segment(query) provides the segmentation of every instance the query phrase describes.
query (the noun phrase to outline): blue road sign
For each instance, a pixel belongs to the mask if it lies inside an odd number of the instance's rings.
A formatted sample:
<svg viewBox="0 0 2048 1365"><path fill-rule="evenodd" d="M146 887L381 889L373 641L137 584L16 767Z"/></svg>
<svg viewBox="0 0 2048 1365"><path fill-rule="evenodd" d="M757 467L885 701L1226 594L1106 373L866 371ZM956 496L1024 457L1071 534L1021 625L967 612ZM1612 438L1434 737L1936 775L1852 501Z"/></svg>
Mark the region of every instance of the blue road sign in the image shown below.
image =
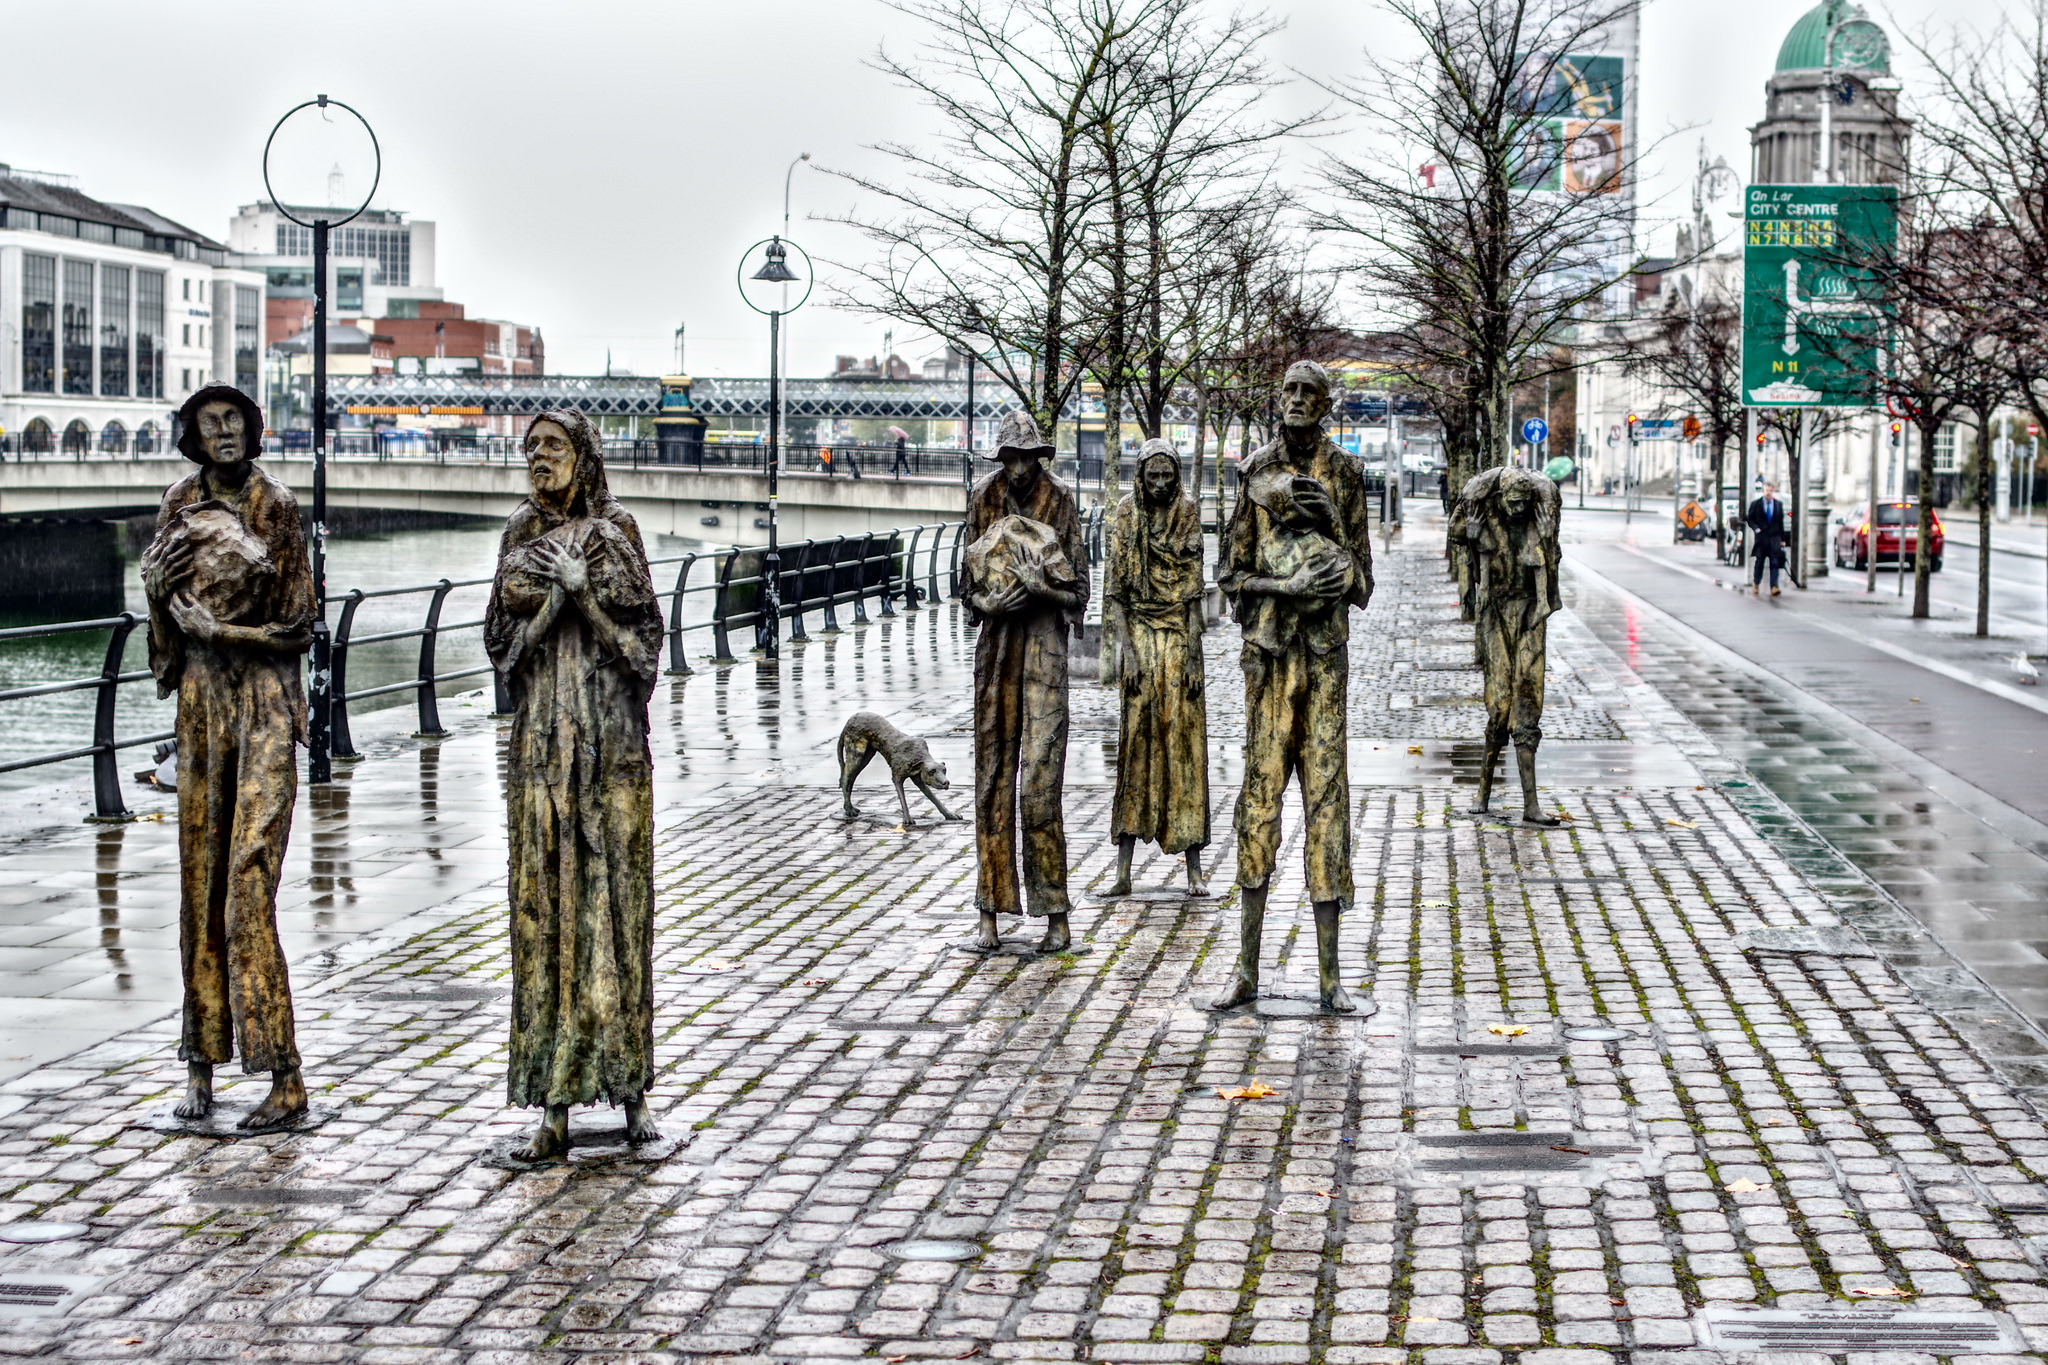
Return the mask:
<svg viewBox="0 0 2048 1365"><path fill-rule="evenodd" d="M1547 422L1540 418L1531 417L1522 424L1521 435L1524 441L1531 444L1539 444L1545 441L1548 435Z"/></svg>

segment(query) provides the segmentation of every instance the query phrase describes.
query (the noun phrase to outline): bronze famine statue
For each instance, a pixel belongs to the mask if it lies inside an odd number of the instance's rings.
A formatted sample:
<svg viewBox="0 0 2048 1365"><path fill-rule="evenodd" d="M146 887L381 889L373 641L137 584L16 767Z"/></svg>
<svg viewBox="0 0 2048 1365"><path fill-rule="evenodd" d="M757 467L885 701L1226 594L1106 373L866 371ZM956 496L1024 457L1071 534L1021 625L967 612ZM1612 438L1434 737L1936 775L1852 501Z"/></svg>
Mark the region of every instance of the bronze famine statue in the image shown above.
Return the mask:
<svg viewBox="0 0 2048 1365"><path fill-rule="evenodd" d="M947 822L957 819L935 795L933 789L950 790L945 764L935 761L925 741L905 734L879 714L862 711L848 718L837 743L845 820L857 819L861 815L852 798L853 782L877 755L883 757L889 768L906 831L912 825L903 784L913 782Z"/></svg>
<svg viewBox="0 0 2048 1365"><path fill-rule="evenodd" d="M1242 629L1247 721L1244 776L1236 813L1242 943L1234 983L1213 1005L1224 1010L1256 999L1263 919L1279 846L1282 796L1290 778L1299 777L1306 822L1306 877L1317 933L1320 998L1325 1008L1344 1013L1356 1008L1339 981L1337 939L1340 915L1353 901L1346 726L1348 610L1367 606L1372 589L1369 504L1358 462L1326 438L1321 424L1331 408L1330 378L1322 366L1304 360L1288 367L1281 392L1282 437L1256 451L1240 468L1241 494L1225 530L1219 583Z"/></svg>
<svg viewBox="0 0 2048 1365"><path fill-rule="evenodd" d="M1061 804L1068 724L1068 635L1079 632L1089 594L1088 569L1075 494L1043 465L1055 453L1029 413L1013 410L1002 419L993 459L1003 466L975 483L968 499L962 595L979 627L974 664L975 768L978 933L973 946L987 952L1000 947L997 915L1029 912L1048 921L1039 949L1058 952L1070 946L1066 853ZM1018 870L1020 805L1023 842L1022 897Z"/></svg>
<svg viewBox="0 0 2048 1365"><path fill-rule="evenodd" d="M1541 736L1548 617L1559 609L1559 525L1561 498L1555 483L1538 472L1501 466L1479 474L1466 484L1453 511L1452 528L1463 620L1475 622L1478 655L1483 672L1486 719L1484 760L1473 814L1488 813L1498 758L1512 736L1522 789L1524 823L1555 826L1560 820L1543 812L1538 801L1534 761Z"/></svg>
<svg viewBox="0 0 2048 1365"><path fill-rule="evenodd" d="M1140 838L1154 842L1167 854L1185 853L1189 893L1206 896L1200 853L1210 840L1202 600L1203 536L1196 502L1183 491L1179 453L1166 441L1153 438L1140 449L1136 489L1119 502L1111 524L1104 594L1106 626L1116 633L1121 704L1117 774L1112 823L1118 850L1117 875L1110 896L1130 894L1133 851Z"/></svg>
<svg viewBox="0 0 2048 1365"><path fill-rule="evenodd" d="M289 1124L307 1113L287 966L276 926L275 899L296 796L296 744L306 738L307 709L299 656L309 647L316 603L297 501L285 485L255 464L265 423L258 405L235 388L219 385L201 388L182 405L179 451L201 467L166 491L141 571L149 608L149 660L161 696L177 695L176 747L181 883L180 942L184 995L179 1056L188 1063L188 1093L173 1112L182 1119L203 1119L213 1108L213 1068L230 1060L238 1043L245 1072L270 1072L272 1089L239 1125L258 1129Z"/></svg>
<svg viewBox="0 0 2048 1365"><path fill-rule="evenodd" d="M524 441L530 492L508 519L486 622L486 646L513 699L507 787L513 996L507 1097L514 1106L544 1106L544 1118L516 1159L542 1162L567 1155L569 1106L604 1101L625 1106L628 1142L657 1140L645 1103L653 1072L652 772L647 716L663 630L638 526L607 489L599 436L579 411L551 410L533 419Z"/></svg>

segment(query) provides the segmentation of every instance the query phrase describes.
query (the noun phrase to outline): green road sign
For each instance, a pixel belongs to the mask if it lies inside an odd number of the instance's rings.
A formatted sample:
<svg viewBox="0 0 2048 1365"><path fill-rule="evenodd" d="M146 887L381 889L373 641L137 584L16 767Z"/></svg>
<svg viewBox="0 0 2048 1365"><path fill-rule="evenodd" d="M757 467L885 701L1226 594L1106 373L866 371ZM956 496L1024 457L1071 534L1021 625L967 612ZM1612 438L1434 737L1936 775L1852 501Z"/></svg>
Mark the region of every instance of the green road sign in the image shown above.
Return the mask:
<svg viewBox="0 0 2048 1365"><path fill-rule="evenodd" d="M1743 345L1743 400L1746 405L1768 407L1865 407L1872 404L1880 328L1889 310L1865 261L1890 250L1896 238L1897 194L1891 186L1751 185L1745 194Z"/></svg>

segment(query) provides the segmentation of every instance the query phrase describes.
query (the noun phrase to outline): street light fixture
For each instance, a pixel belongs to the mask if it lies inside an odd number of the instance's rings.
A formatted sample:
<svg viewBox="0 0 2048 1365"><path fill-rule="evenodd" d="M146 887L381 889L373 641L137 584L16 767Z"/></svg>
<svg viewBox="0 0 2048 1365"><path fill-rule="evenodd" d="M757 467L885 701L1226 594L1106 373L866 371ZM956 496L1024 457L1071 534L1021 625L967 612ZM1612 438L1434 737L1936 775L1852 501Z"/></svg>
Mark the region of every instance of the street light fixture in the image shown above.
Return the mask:
<svg viewBox="0 0 2048 1365"><path fill-rule="evenodd" d="M767 460L768 490L768 542L763 561L760 608L756 628L757 646L765 659L779 658L780 598L778 533L781 424L781 374L780 327L782 317L799 309L808 299L816 277L807 254L802 248L778 235L750 245L743 254L735 274L742 299L752 309L769 317L771 326L770 343L771 356L768 404L769 432ZM792 304L785 299L775 307L765 309L746 292L747 281L784 285L802 280L804 291ZM803 259L804 271L801 275L788 265L788 253L793 247ZM757 248L765 248L763 263L750 275L745 271Z"/></svg>
<svg viewBox="0 0 2048 1365"><path fill-rule="evenodd" d="M332 649L326 614L325 539L327 440L327 270L330 229L351 222L366 209L381 179L381 148L367 120L349 105L321 94L292 108L274 124L263 151L262 170L266 193L273 207L288 221L311 230L314 262L313 373L312 407L314 479L310 554L316 616L312 627L308 730L308 782L319 785L332 781L331 725L332 721L331 669ZM279 133L295 115L313 108L328 122L327 109L339 109L355 119L369 139L374 165L370 186L359 204L335 219L323 215L344 207L330 204L309 222L282 202L272 186L271 155Z"/></svg>

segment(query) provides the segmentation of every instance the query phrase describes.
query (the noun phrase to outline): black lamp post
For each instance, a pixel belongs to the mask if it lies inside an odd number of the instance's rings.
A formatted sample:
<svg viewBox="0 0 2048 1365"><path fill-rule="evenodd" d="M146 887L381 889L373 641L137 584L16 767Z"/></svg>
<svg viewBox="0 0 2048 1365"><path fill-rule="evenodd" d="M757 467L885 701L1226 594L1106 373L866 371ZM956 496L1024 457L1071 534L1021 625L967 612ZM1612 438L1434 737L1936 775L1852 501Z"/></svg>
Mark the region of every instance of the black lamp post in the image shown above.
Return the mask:
<svg viewBox="0 0 2048 1365"><path fill-rule="evenodd" d="M785 312L794 312L806 302L814 281L807 252L777 235L749 247L743 255L738 270L740 294L749 307L768 316L771 324L771 359L768 404L769 434L767 458L768 496L768 543L764 557L761 588L761 607L756 627L757 645L766 659L779 658L780 568L778 545L779 476L781 426L780 321ZM747 280L784 285L803 279L804 291L792 305L763 308L746 293ZM751 276L744 274L749 258L758 247L765 247L765 261ZM806 266L805 276L800 276L787 265L788 249L795 248Z"/></svg>
<svg viewBox="0 0 2048 1365"><path fill-rule="evenodd" d="M352 221L366 209L381 177L381 149L367 120L354 108L321 94L288 110L272 129L264 148L262 167L266 193L282 218L311 230L314 261L313 378L312 408L314 475L311 558L316 615L312 630L308 728L308 782L319 784L332 781L331 731L333 699L331 693L331 639L326 618L325 538L327 432L326 350L327 342L327 273L329 229ZM338 108L357 120L369 138L375 166L368 191L356 207L331 220L323 214L340 206L330 206L312 221L300 218L280 200L271 185L270 155L278 133L293 116L307 109L325 110Z"/></svg>

